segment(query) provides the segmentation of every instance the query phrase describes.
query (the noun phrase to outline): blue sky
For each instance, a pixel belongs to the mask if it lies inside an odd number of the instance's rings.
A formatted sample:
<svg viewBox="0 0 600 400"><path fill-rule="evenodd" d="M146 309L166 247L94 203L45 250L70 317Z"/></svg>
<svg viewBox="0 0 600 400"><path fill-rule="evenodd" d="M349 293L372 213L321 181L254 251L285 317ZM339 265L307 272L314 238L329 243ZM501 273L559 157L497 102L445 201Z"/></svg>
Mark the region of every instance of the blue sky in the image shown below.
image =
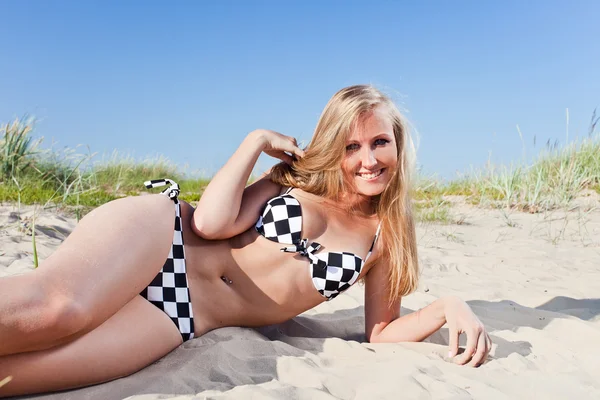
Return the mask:
<svg viewBox="0 0 600 400"><path fill-rule="evenodd" d="M600 103L599 0L560 1L313 1L47 1L1 0L0 5L0 123L28 113L38 118L36 134L61 146L88 145L93 152L110 153L115 149L140 158L161 154L189 170L212 174L225 162L248 132L258 127L273 129L308 142L323 106L338 89L355 83L372 83L392 94L410 121L419 144L417 161L424 171L448 178L491 160L500 164L520 160L524 151L516 126L520 127L528 156L537 153L547 140L566 141L566 112L569 108L569 138L586 136L592 112ZM265 169L273 162L266 156L259 159L259 168Z"/></svg>

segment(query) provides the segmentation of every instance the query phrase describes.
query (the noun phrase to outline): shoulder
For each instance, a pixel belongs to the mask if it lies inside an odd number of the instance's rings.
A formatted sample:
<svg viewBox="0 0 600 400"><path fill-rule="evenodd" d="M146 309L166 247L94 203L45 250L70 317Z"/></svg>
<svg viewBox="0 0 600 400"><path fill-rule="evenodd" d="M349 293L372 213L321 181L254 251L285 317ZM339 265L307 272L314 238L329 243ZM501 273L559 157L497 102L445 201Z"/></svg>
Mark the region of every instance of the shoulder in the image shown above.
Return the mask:
<svg viewBox="0 0 600 400"><path fill-rule="evenodd" d="M278 196L283 193L285 193L286 188L283 187L279 184L272 181L267 173L265 173L257 180L246 187L243 195L245 199L253 199L252 203L265 203L271 199ZM246 203L241 205L247 206L251 204Z"/></svg>

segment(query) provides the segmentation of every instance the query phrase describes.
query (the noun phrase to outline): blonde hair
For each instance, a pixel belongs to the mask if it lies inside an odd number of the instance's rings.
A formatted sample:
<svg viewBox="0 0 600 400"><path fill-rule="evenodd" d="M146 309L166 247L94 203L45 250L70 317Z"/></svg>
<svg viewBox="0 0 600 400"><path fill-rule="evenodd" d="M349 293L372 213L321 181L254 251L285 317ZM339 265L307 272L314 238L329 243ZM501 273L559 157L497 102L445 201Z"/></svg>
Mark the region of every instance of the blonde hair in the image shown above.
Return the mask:
<svg viewBox="0 0 600 400"><path fill-rule="evenodd" d="M370 259L369 263L387 262L390 266L388 291L390 303L414 291L418 283L418 266L416 237L410 197L410 182L414 149L402 116L395 104L385 95L377 89L369 85L355 85L340 90L329 100L321 115L312 138L305 150L305 156L291 164L280 163L272 168L270 175L272 181L283 186L292 186L328 199L337 200L348 188L341 166L346 153L346 140L361 119L378 107L382 106L391 122L397 148L398 164L387 186L381 194L372 199L378 217L381 222L380 245L381 251L375 259Z"/></svg>

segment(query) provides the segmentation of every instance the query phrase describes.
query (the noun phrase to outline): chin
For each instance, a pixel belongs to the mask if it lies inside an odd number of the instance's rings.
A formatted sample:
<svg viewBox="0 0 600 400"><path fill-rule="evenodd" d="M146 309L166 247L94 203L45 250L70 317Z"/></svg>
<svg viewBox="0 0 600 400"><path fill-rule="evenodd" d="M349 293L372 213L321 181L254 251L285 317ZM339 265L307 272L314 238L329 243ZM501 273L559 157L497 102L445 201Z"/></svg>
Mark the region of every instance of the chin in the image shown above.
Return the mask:
<svg viewBox="0 0 600 400"><path fill-rule="evenodd" d="M386 186L378 187L360 187L363 185L357 185L357 186L356 190L358 195L369 197L373 197L381 194L385 190Z"/></svg>

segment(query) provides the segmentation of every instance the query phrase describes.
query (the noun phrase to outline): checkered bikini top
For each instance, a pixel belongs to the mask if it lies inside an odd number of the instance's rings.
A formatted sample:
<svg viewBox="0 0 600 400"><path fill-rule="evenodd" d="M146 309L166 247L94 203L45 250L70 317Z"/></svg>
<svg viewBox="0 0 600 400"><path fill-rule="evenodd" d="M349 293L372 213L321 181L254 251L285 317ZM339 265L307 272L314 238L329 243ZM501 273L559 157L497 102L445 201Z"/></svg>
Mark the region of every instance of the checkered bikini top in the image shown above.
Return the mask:
<svg viewBox="0 0 600 400"><path fill-rule="evenodd" d="M328 300L332 299L355 283L359 276L363 266L371 254L380 231L380 225L367 255L364 260L360 257L350 252L329 252L314 254L321 248L320 244L315 242L309 243L307 238L301 239L302 215L301 206L297 199L288 193L293 189L289 188L283 195L276 196L267 202L264 209L255 226L256 230L267 239L279 243L293 245L280 250L284 252L297 253L308 258L310 262L310 271L313 284L319 293Z"/></svg>

